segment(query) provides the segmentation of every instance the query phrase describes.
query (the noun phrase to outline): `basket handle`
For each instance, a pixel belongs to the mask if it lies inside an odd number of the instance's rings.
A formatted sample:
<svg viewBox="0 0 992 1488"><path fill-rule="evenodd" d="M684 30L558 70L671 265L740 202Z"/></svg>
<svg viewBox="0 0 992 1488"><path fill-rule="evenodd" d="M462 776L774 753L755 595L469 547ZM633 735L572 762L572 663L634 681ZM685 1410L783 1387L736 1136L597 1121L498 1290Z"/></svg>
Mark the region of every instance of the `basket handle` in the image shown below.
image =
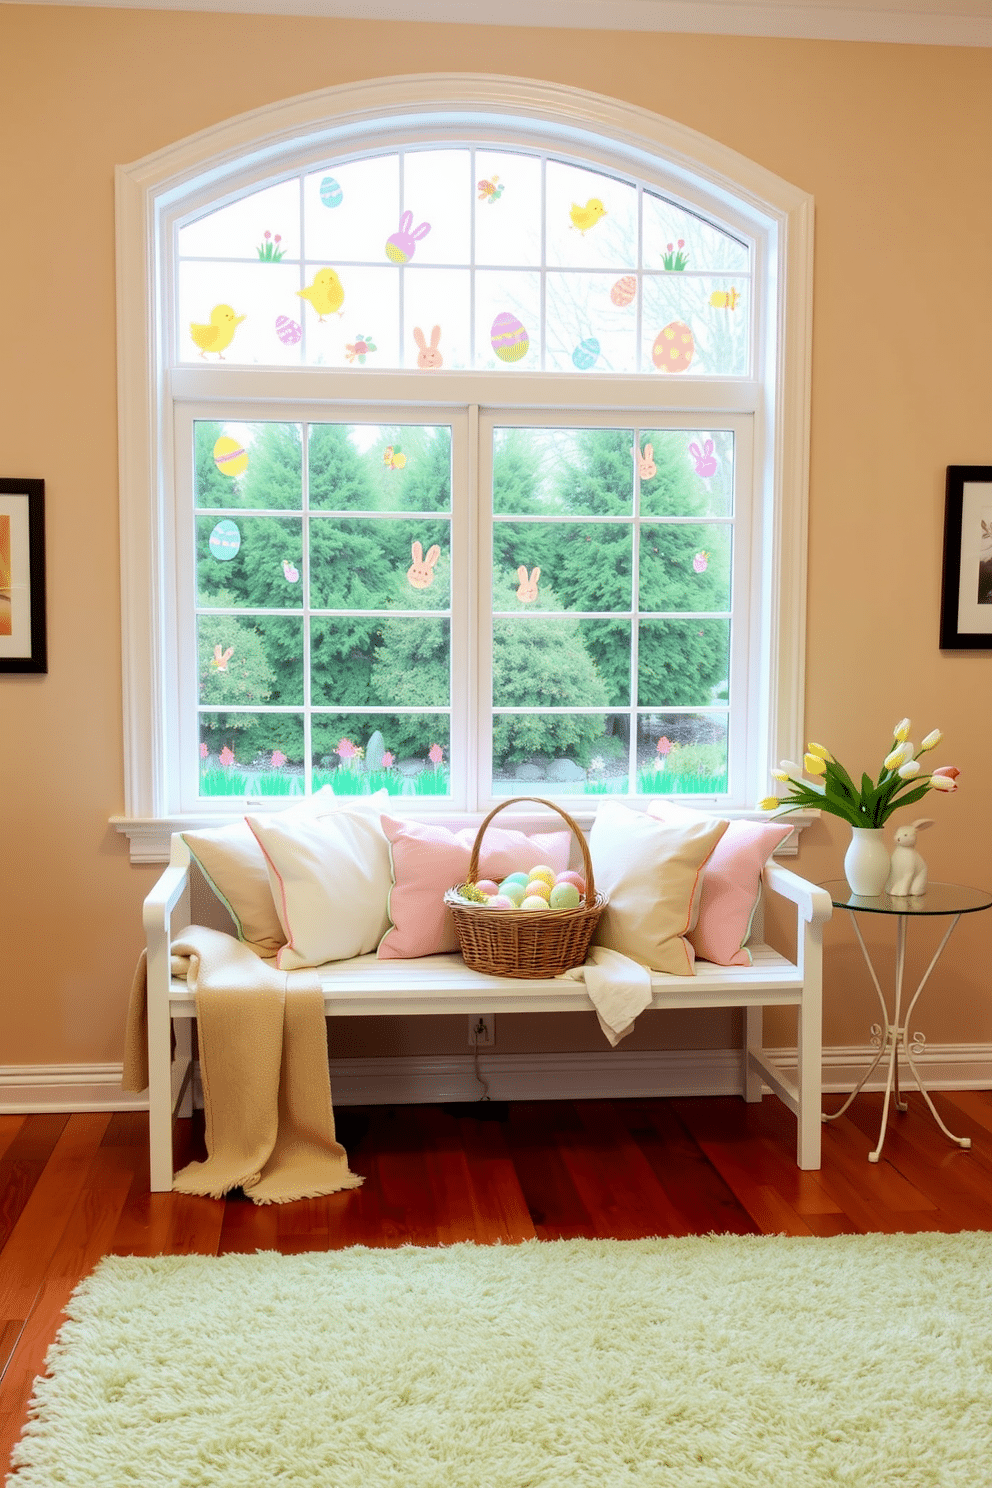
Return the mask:
<svg viewBox="0 0 992 1488"><path fill-rule="evenodd" d="M496 815L507 807L525 801L530 801L547 807L563 819L579 842L583 859L586 892L585 893L586 903L590 904L595 898L595 886L592 862L585 836L578 824L568 813L554 803L543 798L525 796L509 798L492 809L478 828L471 854L468 873L468 882L475 883L478 875L480 850L485 830Z"/></svg>

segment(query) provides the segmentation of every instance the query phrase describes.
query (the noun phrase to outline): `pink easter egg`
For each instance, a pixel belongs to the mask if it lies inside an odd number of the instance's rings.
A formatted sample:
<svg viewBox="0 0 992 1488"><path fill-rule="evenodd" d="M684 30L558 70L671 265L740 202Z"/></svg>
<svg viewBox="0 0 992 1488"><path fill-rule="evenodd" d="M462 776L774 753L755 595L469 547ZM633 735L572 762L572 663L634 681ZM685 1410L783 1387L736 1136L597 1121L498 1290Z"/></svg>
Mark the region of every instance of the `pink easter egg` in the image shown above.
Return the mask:
<svg viewBox="0 0 992 1488"><path fill-rule="evenodd" d="M630 304L636 296L637 288L636 278L632 275L625 275L614 283L610 292L611 301L618 307L624 307Z"/></svg>
<svg viewBox="0 0 992 1488"><path fill-rule="evenodd" d="M658 370L664 373L677 373L685 371L692 360L694 352L694 340L691 328L682 321L673 321L661 330L655 340L652 350L653 363Z"/></svg>
<svg viewBox="0 0 992 1488"><path fill-rule="evenodd" d="M475 887L481 892L485 893L491 897L498 894L499 890L499 885L494 881L490 879L477 880Z"/></svg>
<svg viewBox="0 0 992 1488"><path fill-rule="evenodd" d="M302 338L302 329L299 323L295 322L284 314L276 318L275 327L276 333L280 341L286 345L296 345Z"/></svg>
<svg viewBox="0 0 992 1488"><path fill-rule="evenodd" d="M526 897L542 897L546 904L550 897L551 887L542 879L533 879L526 885Z"/></svg>
<svg viewBox="0 0 992 1488"><path fill-rule="evenodd" d="M556 876L556 884L565 883L571 883L578 888L580 895L585 894L585 882L582 876L577 872L573 870L566 870Z"/></svg>
<svg viewBox="0 0 992 1488"><path fill-rule="evenodd" d="M506 895L497 893L490 898L488 908L509 908L511 909L516 907L512 899Z"/></svg>

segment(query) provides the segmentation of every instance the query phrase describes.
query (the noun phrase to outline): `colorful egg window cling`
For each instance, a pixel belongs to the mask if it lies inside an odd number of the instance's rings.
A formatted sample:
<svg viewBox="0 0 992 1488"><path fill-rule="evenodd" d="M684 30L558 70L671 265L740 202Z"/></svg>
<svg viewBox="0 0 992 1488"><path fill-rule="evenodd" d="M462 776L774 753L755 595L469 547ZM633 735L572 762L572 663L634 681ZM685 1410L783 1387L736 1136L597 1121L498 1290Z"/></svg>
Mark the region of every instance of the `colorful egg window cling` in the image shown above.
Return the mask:
<svg viewBox="0 0 992 1488"><path fill-rule="evenodd" d="M233 479L244 473L249 463L249 456L238 440L228 436L220 436L213 446L213 459L219 472Z"/></svg>
<svg viewBox="0 0 992 1488"><path fill-rule="evenodd" d="M298 344L302 337L302 328L299 323L284 315L279 315L275 322L275 331L280 342L287 346Z"/></svg>
<svg viewBox="0 0 992 1488"><path fill-rule="evenodd" d="M216 353L222 360L224 350L229 346L239 325L247 318L243 315L238 315L229 304L218 304L211 309L209 323L190 322L190 335L199 349L201 357L206 358L207 353Z"/></svg>
<svg viewBox="0 0 992 1488"><path fill-rule="evenodd" d="M689 456L693 463L695 472L699 476L705 479L712 477L717 471L717 460L714 450L714 443L712 439L706 439L703 444L702 448L695 442L690 443L688 450Z"/></svg>
<svg viewBox="0 0 992 1488"><path fill-rule="evenodd" d="M290 560L282 560L282 568L284 577L287 582L294 583L298 582L300 577L299 571Z"/></svg>
<svg viewBox="0 0 992 1488"><path fill-rule="evenodd" d="M385 254L390 261L399 265L404 265L414 257L417 242L424 238L431 230L431 223L423 222L412 230L413 218L413 211L404 211L401 216L398 231L388 238L385 247Z"/></svg>
<svg viewBox="0 0 992 1488"><path fill-rule="evenodd" d="M652 350L652 359L655 367L662 372L684 372L691 362L694 352L694 340L691 328L682 321L673 321L664 327L655 340Z"/></svg>
<svg viewBox="0 0 992 1488"><path fill-rule="evenodd" d="M341 309L345 296L344 290L336 271L331 268L323 268L317 271L311 284L295 294L309 302L322 323L326 316L334 313L343 314Z"/></svg>
<svg viewBox="0 0 992 1488"><path fill-rule="evenodd" d="M594 366L600 355L600 342L594 337L589 337L582 340L572 353L572 362L578 370L589 370Z"/></svg>
<svg viewBox="0 0 992 1488"><path fill-rule="evenodd" d="M714 290L709 297L709 305L718 309L735 310L741 297L734 287L726 291Z"/></svg>
<svg viewBox="0 0 992 1488"><path fill-rule="evenodd" d="M491 329L491 345L497 357L508 363L514 363L524 358L529 350L530 343L528 333L520 320L509 311L499 312L494 320Z"/></svg>
<svg viewBox="0 0 992 1488"><path fill-rule="evenodd" d="M602 201L597 198L589 198L584 206L573 203L570 209L571 225L583 235L597 224L608 213Z"/></svg>
<svg viewBox="0 0 992 1488"><path fill-rule="evenodd" d="M383 462L387 469L394 470L403 469L407 463L407 457L400 447L389 445L384 452L383 457Z"/></svg>
<svg viewBox="0 0 992 1488"><path fill-rule="evenodd" d="M482 179L477 184L480 201L485 200L491 204L499 200L505 188L497 174L494 174L491 179Z"/></svg>
<svg viewBox="0 0 992 1488"><path fill-rule="evenodd" d="M331 176L327 176L322 179L319 190L320 199L325 208L334 209L341 205L343 198L343 190L335 178Z"/></svg>
<svg viewBox="0 0 992 1488"><path fill-rule="evenodd" d="M637 291L637 281L633 275L625 275L616 281L610 290L610 297L613 304L621 308L625 307L634 301Z"/></svg>
<svg viewBox="0 0 992 1488"><path fill-rule="evenodd" d="M693 556L692 566L695 573L699 574L705 572L708 567L709 559L709 555L704 549Z"/></svg>
<svg viewBox="0 0 992 1488"><path fill-rule="evenodd" d="M368 354L377 351L376 344L368 336L357 335L354 343L346 344L345 351L347 360L352 364L357 360L360 365L364 365Z"/></svg>
<svg viewBox="0 0 992 1488"><path fill-rule="evenodd" d="M241 534L237 525L229 519L224 519L213 528L209 540L209 550L212 557L218 561L231 561L237 554L241 544Z"/></svg>

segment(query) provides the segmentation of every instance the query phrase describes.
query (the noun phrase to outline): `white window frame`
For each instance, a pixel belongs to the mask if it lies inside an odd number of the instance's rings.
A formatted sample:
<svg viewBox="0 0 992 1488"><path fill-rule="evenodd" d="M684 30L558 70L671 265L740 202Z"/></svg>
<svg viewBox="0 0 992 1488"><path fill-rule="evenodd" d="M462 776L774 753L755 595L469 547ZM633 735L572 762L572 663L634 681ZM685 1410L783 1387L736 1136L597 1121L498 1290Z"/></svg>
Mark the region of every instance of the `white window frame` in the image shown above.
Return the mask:
<svg viewBox="0 0 992 1488"><path fill-rule="evenodd" d="M439 75L380 79L329 89L242 115L117 170L118 349L125 784L125 812L113 822L130 837L132 861L161 861L171 830L194 819L173 812L176 769L164 723L174 712L175 648L174 409L189 399L249 408L261 395L265 369L174 367L171 271L177 221L198 208L232 199L260 182L344 155L408 144L476 139L548 150L641 178L746 236L754 243L753 379L665 379L637 376L624 379L624 405L635 418L677 414L753 413L754 555L763 578L752 616L748 789L754 799L766 789L767 771L780 758L801 754L803 732L808 458L811 360L812 197L730 149L673 121L623 102L550 83L486 75ZM526 381L527 403L592 410L616 404L616 379L584 375L515 373ZM280 368L278 395L289 403L320 404L326 415L356 399L348 372ZM506 407L512 388L502 374L432 372L431 405ZM373 402L424 404L424 374L404 371L369 375L365 368L361 385ZM734 806L743 815L750 803L742 797ZM194 820L215 819L207 807Z"/></svg>

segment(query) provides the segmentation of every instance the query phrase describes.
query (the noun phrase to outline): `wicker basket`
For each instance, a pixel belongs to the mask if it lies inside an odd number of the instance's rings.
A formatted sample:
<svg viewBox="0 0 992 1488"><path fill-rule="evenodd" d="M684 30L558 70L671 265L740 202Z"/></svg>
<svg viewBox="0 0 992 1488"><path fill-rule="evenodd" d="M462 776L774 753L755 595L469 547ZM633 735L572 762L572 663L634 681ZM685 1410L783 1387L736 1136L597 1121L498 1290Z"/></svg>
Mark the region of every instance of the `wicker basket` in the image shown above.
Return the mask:
<svg viewBox="0 0 992 1488"><path fill-rule="evenodd" d="M472 850L467 882L474 883L478 876L480 848L486 828L498 812L521 801L534 801L560 814L578 840L583 856L586 891L584 904L570 910L526 911L472 904L460 897L461 884L445 893L445 902L451 911L463 959L470 968L488 974L520 979L552 977L583 963L606 899L596 892L592 864L585 837L577 823L554 803L535 797L510 798L492 810L479 827Z"/></svg>

